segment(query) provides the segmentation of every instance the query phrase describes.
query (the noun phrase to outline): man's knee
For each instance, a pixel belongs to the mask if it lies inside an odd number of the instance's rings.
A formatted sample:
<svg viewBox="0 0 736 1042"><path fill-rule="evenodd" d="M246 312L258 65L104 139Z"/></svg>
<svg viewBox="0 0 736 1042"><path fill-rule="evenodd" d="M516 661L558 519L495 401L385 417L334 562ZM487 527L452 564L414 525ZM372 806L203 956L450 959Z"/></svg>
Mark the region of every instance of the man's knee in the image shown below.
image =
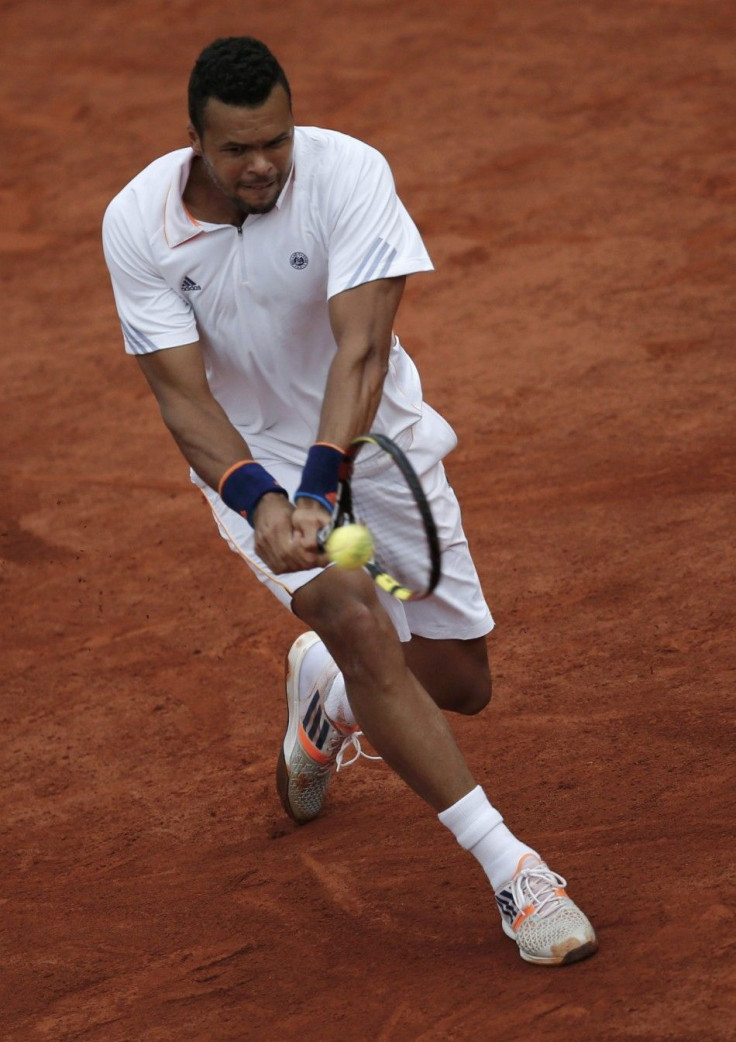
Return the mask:
<svg viewBox="0 0 736 1042"><path fill-rule="evenodd" d="M299 590L293 599L292 606L295 614L319 634L334 654L339 649L344 655L352 650L351 658L361 658L361 654L354 654L364 648L374 648L386 639L395 638L395 633L375 594L375 589L370 579L362 583L336 582L329 584L320 578Z"/></svg>

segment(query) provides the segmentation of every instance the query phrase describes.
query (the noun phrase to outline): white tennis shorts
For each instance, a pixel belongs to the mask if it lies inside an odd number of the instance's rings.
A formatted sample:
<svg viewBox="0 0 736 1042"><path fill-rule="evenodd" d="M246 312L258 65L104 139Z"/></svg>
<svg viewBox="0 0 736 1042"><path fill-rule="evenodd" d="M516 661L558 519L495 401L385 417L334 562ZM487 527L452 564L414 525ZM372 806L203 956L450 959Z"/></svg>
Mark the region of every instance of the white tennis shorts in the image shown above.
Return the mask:
<svg viewBox="0 0 736 1042"><path fill-rule="evenodd" d="M378 589L378 594L402 641L407 641L414 635L432 639L471 639L485 635L493 629L494 622L484 597L462 525L460 508L455 494L447 480L442 459L456 444L455 433L445 420L425 403L421 420L396 438L418 473L436 521L442 554L442 575L436 590L425 600L401 602ZM318 576L322 570L316 569L275 575L254 551L254 531L244 518L226 506L217 493L192 473L192 480L202 491L209 503L220 532L232 551L241 556L260 581L290 610L292 596L299 588ZM292 497L299 484L302 467L274 459L260 461ZM405 519L398 510L393 522L397 532L405 523ZM416 535L407 531L407 541Z"/></svg>

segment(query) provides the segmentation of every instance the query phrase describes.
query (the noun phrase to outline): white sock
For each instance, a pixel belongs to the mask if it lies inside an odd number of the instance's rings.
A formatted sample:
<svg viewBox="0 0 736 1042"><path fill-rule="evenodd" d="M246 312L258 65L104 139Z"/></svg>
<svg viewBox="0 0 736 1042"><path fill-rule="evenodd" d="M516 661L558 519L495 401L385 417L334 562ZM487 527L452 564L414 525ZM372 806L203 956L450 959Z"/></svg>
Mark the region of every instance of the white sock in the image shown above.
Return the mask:
<svg viewBox="0 0 736 1042"><path fill-rule="evenodd" d="M322 699L324 710L330 721L341 729L350 730L357 728L357 724L348 701L343 678L323 642L319 641L312 645L306 653L302 662L299 679L299 696L301 701L311 698L317 686L322 685Z"/></svg>
<svg viewBox="0 0 736 1042"><path fill-rule="evenodd" d="M336 672L337 668L323 642L318 641L309 648L302 661L299 678L299 697L302 702L312 696L318 684L326 685L331 670Z"/></svg>
<svg viewBox="0 0 736 1042"><path fill-rule="evenodd" d="M344 681L342 673L338 672L332 681L323 700L324 711L331 722L341 730L355 730L358 725L348 700Z"/></svg>
<svg viewBox="0 0 736 1042"><path fill-rule="evenodd" d="M537 853L517 839L504 824L500 812L493 807L480 786L476 787L450 807L439 813L438 818L455 836L460 845L474 855L487 875L493 889L497 891L515 875L520 859L526 854Z"/></svg>

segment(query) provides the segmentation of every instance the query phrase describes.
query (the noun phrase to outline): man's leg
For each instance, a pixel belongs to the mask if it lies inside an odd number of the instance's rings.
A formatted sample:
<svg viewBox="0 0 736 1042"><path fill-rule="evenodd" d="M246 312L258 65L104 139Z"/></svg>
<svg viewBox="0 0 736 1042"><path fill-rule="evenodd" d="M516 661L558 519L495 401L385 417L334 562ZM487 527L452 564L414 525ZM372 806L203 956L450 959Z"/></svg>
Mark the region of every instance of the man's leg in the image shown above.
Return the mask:
<svg viewBox="0 0 736 1042"><path fill-rule="evenodd" d="M381 756L412 789L438 812L439 820L451 830L462 847L474 855L492 883L505 934L515 940L523 959L540 964L558 965L586 958L597 950L597 940L589 921L564 892L565 880L549 869L538 854L521 842L506 828L502 817L475 782L438 705L473 713L488 702L490 679L484 641L428 641L418 638L408 657L366 574L329 569L294 594L293 611L318 633L342 674L354 717ZM432 698L408 664L407 659L433 690ZM454 692L464 682L469 690L457 697Z"/></svg>
<svg viewBox="0 0 736 1042"><path fill-rule="evenodd" d="M408 666L401 643L392 624L380 604L373 583L364 572L350 573L328 568L321 576L296 591L292 603L294 612L319 634L343 675L351 707L360 726L382 757L411 788L438 812L446 809L472 790L476 784L443 714Z"/></svg>
<svg viewBox="0 0 736 1042"><path fill-rule="evenodd" d="M491 697L492 683L485 636L469 640L431 639L414 635L409 642L402 645L407 665L438 706L442 709L469 715L477 714L488 705Z"/></svg>

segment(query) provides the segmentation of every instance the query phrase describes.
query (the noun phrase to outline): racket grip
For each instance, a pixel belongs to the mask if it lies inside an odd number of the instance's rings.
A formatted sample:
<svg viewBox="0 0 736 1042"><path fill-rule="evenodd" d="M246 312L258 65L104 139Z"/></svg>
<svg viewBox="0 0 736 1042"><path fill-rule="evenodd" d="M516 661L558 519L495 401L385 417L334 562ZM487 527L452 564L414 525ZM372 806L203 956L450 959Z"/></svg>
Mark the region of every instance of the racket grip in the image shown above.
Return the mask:
<svg viewBox="0 0 736 1042"><path fill-rule="evenodd" d="M317 534L317 547L320 552L325 552L327 541L334 528L334 523L332 522L322 527Z"/></svg>

